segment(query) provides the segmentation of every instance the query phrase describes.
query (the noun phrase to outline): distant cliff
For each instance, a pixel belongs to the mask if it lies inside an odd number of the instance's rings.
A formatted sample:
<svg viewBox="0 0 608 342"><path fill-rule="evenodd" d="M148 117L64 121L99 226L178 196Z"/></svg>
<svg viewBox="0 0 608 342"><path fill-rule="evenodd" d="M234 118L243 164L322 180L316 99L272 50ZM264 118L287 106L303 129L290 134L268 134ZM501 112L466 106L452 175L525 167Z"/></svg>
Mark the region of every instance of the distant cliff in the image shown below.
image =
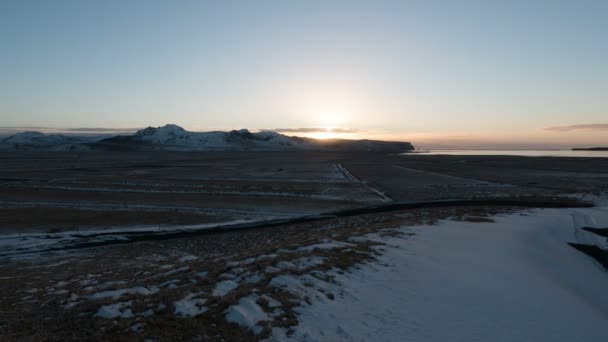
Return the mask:
<svg viewBox="0 0 608 342"><path fill-rule="evenodd" d="M576 151L608 151L608 147L594 147L590 148L574 148L571 150Z"/></svg>

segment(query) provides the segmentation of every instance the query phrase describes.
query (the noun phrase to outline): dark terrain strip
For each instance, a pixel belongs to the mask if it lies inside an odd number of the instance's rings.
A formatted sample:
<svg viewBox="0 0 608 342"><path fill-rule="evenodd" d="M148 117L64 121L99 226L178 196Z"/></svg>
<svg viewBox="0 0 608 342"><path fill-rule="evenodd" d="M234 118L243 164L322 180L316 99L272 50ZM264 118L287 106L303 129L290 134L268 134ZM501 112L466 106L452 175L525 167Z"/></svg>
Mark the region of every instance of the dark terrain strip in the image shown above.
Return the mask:
<svg viewBox="0 0 608 342"><path fill-rule="evenodd" d="M104 233L92 235L72 235L78 237L124 236L129 235L128 239L85 242L63 247L52 247L44 250L32 251L23 251L15 253L1 253L0 257L8 257L17 255L34 254L57 251L71 250L147 241L164 240L196 236L206 234L212 234L225 233L243 230L261 229L283 225L323 221L338 218L393 211L402 210L447 207L495 206L533 208L580 208L593 207L592 203L568 200L534 200L512 199L474 199L472 200L446 200L415 202L395 202L353 209L349 209L287 219L276 219L265 221L229 225L213 228L204 228L198 229L154 232L155 231L144 232Z"/></svg>
<svg viewBox="0 0 608 342"><path fill-rule="evenodd" d="M603 237L607 237L608 239L608 228L602 228L586 227L582 227L581 229Z"/></svg>
<svg viewBox="0 0 608 342"><path fill-rule="evenodd" d="M325 213L325 215L332 215L338 217L342 217L353 216L372 213L385 212L406 209L437 208L438 207L464 206L510 206L534 208L586 208L595 206L591 203L578 201L564 200L537 200L515 199L476 199L464 200L457 199L455 200L439 200L415 202L394 202L364 207L360 208L348 209Z"/></svg>
<svg viewBox="0 0 608 342"><path fill-rule="evenodd" d="M608 252L596 246L592 245L581 244L573 243L569 243L569 245L587 255L591 257L601 264L608 271Z"/></svg>

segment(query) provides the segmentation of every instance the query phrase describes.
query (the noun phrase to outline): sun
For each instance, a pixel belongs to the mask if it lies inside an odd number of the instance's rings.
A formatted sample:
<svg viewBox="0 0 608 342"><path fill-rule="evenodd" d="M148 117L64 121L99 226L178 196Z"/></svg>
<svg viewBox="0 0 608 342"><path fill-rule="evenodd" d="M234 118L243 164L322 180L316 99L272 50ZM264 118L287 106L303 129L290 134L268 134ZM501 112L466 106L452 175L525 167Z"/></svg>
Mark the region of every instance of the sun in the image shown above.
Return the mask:
<svg viewBox="0 0 608 342"><path fill-rule="evenodd" d="M317 131L307 134L307 136L317 139L332 139L347 138L350 134L344 132L343 130L348 120L348 116L345 111L333 110L327 110L323 111L317 111L313 117L315 118L314 123L314 127L318 129Z"/></svg>
<svg viewBox="0 0 608 342"><path fill-rule="evenodd" d="M326 131L322 131L314 132L310 134L310 137L317 139L332 139L339 138L339 134L332 132L328 129Z"/></svg>

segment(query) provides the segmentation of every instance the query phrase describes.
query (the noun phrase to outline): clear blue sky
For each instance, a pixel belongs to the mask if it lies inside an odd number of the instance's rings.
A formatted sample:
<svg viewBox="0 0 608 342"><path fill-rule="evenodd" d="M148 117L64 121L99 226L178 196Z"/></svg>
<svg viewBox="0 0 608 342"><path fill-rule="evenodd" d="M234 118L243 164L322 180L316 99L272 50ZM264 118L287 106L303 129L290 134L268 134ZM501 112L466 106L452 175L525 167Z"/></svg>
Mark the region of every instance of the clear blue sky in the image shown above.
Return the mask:
<svg viewBox="0 0 608 342"><path fill-rule="evenodd" d="M0 0L0 126L85 127L137 127L175 123L193 130L253 128L287 128L336 127L356 129L358 137L448 142L453 141L478 141L481 145L512 140L549 143L607 143L608 110L608 1L252 1L52 1ZM579 128L548 130L549 126L592 125Z"/></svg>

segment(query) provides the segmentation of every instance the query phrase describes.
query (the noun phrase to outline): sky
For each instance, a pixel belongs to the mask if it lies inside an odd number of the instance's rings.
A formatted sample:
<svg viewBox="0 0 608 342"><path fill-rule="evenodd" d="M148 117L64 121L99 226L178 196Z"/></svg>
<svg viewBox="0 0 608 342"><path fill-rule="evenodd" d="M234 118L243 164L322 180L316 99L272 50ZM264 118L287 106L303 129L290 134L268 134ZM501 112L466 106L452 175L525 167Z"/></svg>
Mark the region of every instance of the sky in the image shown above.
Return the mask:
<svg viewBox="0 0 608 342"><path fill-rule="evenodd" d="M290 135L403 140L427 147L559 147L608 144L608 1L533 1L433 1L313 1L185 1L126 0L118 1L57 1L0 0L0 130L12 131L30 127L53 130L94 129L121 130L174 123L193 131L241 129L275 129Z"/></svg>

